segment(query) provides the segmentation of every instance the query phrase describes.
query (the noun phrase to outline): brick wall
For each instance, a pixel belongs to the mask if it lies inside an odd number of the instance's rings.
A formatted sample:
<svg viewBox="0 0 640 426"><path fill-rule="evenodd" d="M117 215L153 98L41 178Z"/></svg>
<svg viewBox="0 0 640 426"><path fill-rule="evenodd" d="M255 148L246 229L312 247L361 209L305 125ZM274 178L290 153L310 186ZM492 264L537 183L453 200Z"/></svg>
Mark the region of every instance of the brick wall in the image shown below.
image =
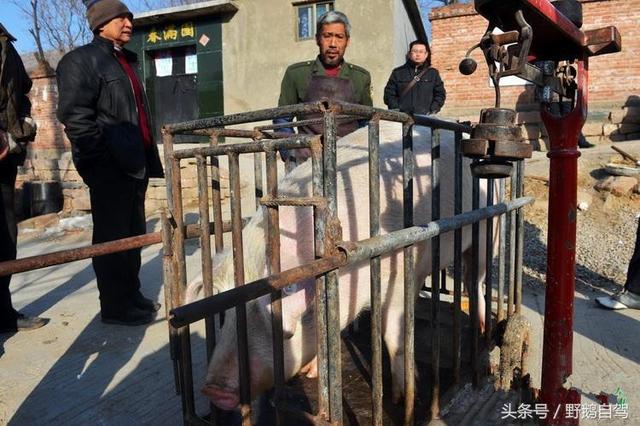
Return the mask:
<svg viewBox="0 0 640 426"><path fill-rule="evenodd" d="M589 109L588 121L583 130L589 141L597 143L612 140L640 139L640 32L637 27L640 20L640 0L583 0L583 29L593 29L615 24L621 34L623 49L619 53L590 58ZM468 49L480 40L487 26L486 20L475 12L472 3L435 8L430 15L432 26L432 64L440 71L447 90L447 99L443 113L447 115L477 122L480 108L492 106L494 102L494 90L489 84L486 64L479 48L471 55L479 64L475 73L467 77L459 73L458 64ZM502 106L516 109L519 113L517 121L529 123L525 130L528 138L542 149L545 145L546 133L539 123L538 105L534 99L533 86L512 86L501 89Z"/></svg>
<svg viewBox="0 0 640 426"><path fill-rule="evenodd" d="M24 218L28 215L23 209L25 202L22 198L22 188L25 181L57 181L61 183L64 200L63 213L76 213L90 211L89 191L74 167L71 155L71 146L64 132L64 127L56 118L58 95L55 75L38 69L30 73L34 85L29 95L32 103L32 115L39 127L35 141L30 144L27 159L19 171L17 182L17 214ZM195 160L186 160L181 162L183 195L185 206L197 206L198 199ZM147 193L146 209L149 214L166 205L166 188L164 179L151 179ZM223 199L227 197L228 179L225 171L221 171L221 186ZM247 184L243 181L243 188ZM162 151L161 158L164 162Z"/></svg>

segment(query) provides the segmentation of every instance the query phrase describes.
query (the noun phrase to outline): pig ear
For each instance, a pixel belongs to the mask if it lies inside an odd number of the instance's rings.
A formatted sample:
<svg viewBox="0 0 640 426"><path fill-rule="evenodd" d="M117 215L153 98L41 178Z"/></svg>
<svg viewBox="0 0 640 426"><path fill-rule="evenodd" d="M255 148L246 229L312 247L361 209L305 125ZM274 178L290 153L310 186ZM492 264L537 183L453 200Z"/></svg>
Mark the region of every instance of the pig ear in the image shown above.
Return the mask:
<svg viewBox="0 0 640 426"><path fill-rule="evenodd" d="M186 289L185 296L185 305L199 299L203 289L203 285L202 276L199 276L190 283L188 285Z"/></svg>

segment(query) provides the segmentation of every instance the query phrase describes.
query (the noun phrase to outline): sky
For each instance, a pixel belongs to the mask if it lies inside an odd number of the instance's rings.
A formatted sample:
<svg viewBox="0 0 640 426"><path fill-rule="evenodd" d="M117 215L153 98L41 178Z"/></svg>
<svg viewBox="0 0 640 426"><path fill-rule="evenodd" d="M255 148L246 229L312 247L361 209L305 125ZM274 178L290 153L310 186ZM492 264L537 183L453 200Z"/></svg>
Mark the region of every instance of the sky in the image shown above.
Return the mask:
<svg viewBox="0 0 640 426"><path fill-rule="evenodd" d="M20 9L8 0L0 0L0 10L2 11L0 15L0 21L13 36L18 39L14 45L20 54L35 51L35 44L31 35L28 31L30 24L29 20L25 17ZM430 26L427 18L429 10L422 10L423 18L427 31L430 35ZM20 0L27 4L27 0ZM421 3L425 3L423 0Z"/></svg>
<svg viewBox="0 0 640 426"><path fill-rule="evenodd" d="M30 27L28 20L16 6L8 0L0 0L0 7L1 13L0 21L2 24L17 40L14 44L19 53L27 53L35 50L35 44L27 29Z"/></svg>

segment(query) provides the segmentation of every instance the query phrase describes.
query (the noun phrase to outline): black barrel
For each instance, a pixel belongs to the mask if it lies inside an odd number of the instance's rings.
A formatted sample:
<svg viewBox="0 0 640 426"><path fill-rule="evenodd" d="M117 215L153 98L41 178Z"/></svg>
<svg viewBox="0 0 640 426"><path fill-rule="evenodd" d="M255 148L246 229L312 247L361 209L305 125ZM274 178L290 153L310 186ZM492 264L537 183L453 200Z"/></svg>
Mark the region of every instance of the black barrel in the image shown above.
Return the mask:
<svg viewBox="0 0 640 426"><path fill-rule="evenodd" d="M26 217L33 217L51 213L55 213L61 211L63 206L63 196L61 183L56 181L30 181L24 183L23 190L23 197L24 205L23 212Z"/></svg>

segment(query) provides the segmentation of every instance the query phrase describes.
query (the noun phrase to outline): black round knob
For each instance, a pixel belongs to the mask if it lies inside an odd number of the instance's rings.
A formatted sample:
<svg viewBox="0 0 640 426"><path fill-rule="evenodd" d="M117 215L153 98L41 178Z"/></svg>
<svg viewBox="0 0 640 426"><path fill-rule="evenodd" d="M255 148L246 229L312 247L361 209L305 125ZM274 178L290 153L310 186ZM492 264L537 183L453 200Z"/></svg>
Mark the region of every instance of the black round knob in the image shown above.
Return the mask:
<svg viewBox="0 0 640 426"><path fill-rule="evenodd" d="M469 75L476 71L477 66L477 62L473 59L469 57L466 57L460 62L459 67L459 71L464 75Z"/></svg>

